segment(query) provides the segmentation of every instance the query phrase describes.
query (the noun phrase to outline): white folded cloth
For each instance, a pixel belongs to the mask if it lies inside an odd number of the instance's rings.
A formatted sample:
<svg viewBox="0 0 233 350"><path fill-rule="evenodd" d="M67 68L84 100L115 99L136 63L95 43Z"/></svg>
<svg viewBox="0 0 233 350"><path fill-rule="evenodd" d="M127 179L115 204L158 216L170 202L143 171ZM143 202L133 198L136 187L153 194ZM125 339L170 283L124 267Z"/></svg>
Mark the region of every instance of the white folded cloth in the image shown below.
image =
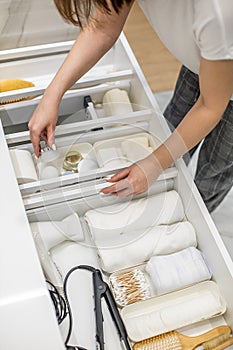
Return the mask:
<svg viewBox="0 0 233 350"><path fill-rule="evenodd" d="M98 208L99 209L90 210L86 212L85 217L90 230L91 234L94 239L105 239L105 238L118 236L134 230L144 232L144 229L152 226L165 224L166 225L181 221L184 219L184 210L180 195L175 191L173 190L168 192L164 192L156 195L139 199Z"/></svg>
<svg viewBox="0 0 233 350"><path fill-rule="evenodd" d="M131 145L132 141L134 143L136 143L145 148L149 147L149 140L147 135L143 135L135 134L137 135L132 135L132 137L127 137L124 141L123 140L121 145L122 147L124 143L126 146L128 141Z"/></svg>
<svg viewBox="0 0 233 350"><path fill-rule="evenodd" d="M122 317L126 327L129 338L135 341L139 341L170 331L219 315L226 311L226 303L222 297L215 282L211 281L206 281L184 289L158 297L153 298L133 304L129 305L122 309Z"/></svg>
<svg viewBox="0 0 233 350"><path fill-rule="evenodd" d="M195 231L190 222L182 222L171 225L164 225L152 227L145 229L137 230L129 232L111 239L96 240L95 243L97 247L101 265L106 272L112 272L138 264L145 262L154 255L161 254L169 254L197 244Z"/></svg>
<svg viewBox="0 0 233 350"><path fill-rule="evenodd" d="M86 242L74 242L68 241L60 245L58 245L51 249L51 255L59 270L64 279L66 275L74 266L83 265L89 265L99 269L98 257L97 256L95 247L94 247ZM84 272L85 276L92 284L91 279L89 274ZM77 272L76 276L79 277L79 273ZM73 279L75 274L74 274L72 278ZM81 289L83 288L78 288Z"/></svg>
<svg viewBox="0 0 233 350"><path fill-rule="evenodd" d="M66 240L77 241L83 241L84 237L83 232L79 218L77 213L73 213L61 221L49 221L33 222L30 224L33 236L37 244L40 244L41 239L47 251L48 251L55 246ZM38 239L38 235L40 238Z"/></svg>
<svg viewBox="0 0 233 350"><path fill-rule="evenodd" d="M68 290L68 295L73 317L73 330L71 340L79 344L89 350L96 349L95 336L94 338L96 323L95 325L94 309L93 286L91 273L85 270L81 270L79 269L70 275L67 288ZM99 269L99 267L95 248L85 242L81 243L77 242L64 242L64 243L55 247L51 251L51 256L53 261L62 277L63 281L69 271L76 266L83 265L89 265ZM105 312L105 302L103 308L104 325L106 333L110 331L110 335L116 336L116 333L109 316L109 312Z"/></svg>
<svg viewBox="0 0 233 350"><path fill-rule="evenodd" d="M155 292L157 295L173 291L195 283L211 279L211 273L204 260L202 254L199 250L194 247L188 247L188 248L172 254L167 255L153 256L149 261L146 266L146 270L150 276L152 281L155 288Z"/></svg>
<svg viewBox="0 0 233 350"><path fill-rule="evenodd" d="M106 147L108 148L97 148L96 151L96 156L100 167L108 168L112 168L121 166L127 162L128 161L124 158L122 153L120 149L118 148L110 147Z"/></svg>
<svg viewBox="0 0 233 350"><path fill-rule="evenodd" d="M14 149L10 149L9 151L11 159L15 173L18 183L19 184L24 184L35 181L38 181L38 177L31 153L27 150Z"/></svg>
<svg viewBox="0 0 233 350"><path fill-rule="evenodd" d="M73 213L61 221L52 221L36 222L30 223L32 233L36 246L39 258L46 277L53 283L58 286L62 286L62 282L60 274L57 269L52 260L50 254L50 250L65 241L75 241L75 242L84 240L84 236L80 221L77 213Z"/></svg>
<svg viewBox="0 0 233 350"><path fill-rule="evenodd" d="M122 151L123 155L127 158L128 161L135 162L148 156L153 151L152 147L149 147L148 143L148 139L144 136L143 139L147 139L147 145L142 139L141 141L142 137L139 138L134 137L136 138L129 139L122 141L121 146Z"/></svg>

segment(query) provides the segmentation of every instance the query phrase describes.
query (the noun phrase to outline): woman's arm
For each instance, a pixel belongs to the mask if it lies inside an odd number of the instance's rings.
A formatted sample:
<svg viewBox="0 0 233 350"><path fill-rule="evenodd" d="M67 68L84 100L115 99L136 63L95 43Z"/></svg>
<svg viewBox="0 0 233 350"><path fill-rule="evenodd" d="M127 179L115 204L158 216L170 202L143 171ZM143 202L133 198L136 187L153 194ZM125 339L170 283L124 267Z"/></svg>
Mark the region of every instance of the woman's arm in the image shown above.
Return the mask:
<svg viewBox="0 0 233 350"><path fill-rule="evenodd" d="M233 93L233 60L216 61L212 61L201 59L199 79L200 83L200 97L175 130L165 142L148 157L136 163L112 177L110 181L117 183L101 191L106 194L112 193L121 196L128 196L134 194L144 193L148 188L156 179L164 169L168 168L172 163L201 141L217 124L220 120L229 101Z"/></svg>
<svg viewBox="0 0 233 350"><path fill-rule="evenodd" d="M104 13L101 9L97 9L93 17L85 28L81 32L56 75L46 90L43 97L32 116L28 125L29 127L31 140L33 144L36 156L39 156L40 150L39 145L41 136L47 141L49 146L54 145L54 132L56 125L59 105L62 97L65 92L92 67L96 64L99 59L111 48L117 39L121 32L126 19L132 5L133 1L130 6L124 5L117 14L111 6L111 1L109 1L109 7L112 14Z"/></svg>

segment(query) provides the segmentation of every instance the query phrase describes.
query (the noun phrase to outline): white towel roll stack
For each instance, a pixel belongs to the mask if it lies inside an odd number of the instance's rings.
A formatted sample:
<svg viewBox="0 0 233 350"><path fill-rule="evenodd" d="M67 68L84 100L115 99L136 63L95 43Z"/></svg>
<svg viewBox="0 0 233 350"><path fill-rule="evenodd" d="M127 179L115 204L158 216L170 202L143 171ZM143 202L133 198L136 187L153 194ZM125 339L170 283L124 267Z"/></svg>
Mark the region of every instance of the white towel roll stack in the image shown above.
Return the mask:
<svg viewBox="0 0 233 350"><path fill-rule="evenodd" d="M93 239L99 240L117 237L129 232L138 231L144 232L144 229L158 225L169 225L183 220L185 215L183 205L180 196L176 191L172 190L172 191L162 193L149 197L122 203L120 203L87 211L85 215L85 218L89 227Z"/></svg>
<svg viewBox="0 0 233 350"><path fill-rule="evenodd" d="M169 254L186 248L197 244L195 231L192 225L188 222L183 222L171 225L163 225L135 231L132 231L124 234L113 239L96 240L95 242L97 247L101 265L104 270L109 273L142 263L150 259L153 255L162 254Z"/></svg>

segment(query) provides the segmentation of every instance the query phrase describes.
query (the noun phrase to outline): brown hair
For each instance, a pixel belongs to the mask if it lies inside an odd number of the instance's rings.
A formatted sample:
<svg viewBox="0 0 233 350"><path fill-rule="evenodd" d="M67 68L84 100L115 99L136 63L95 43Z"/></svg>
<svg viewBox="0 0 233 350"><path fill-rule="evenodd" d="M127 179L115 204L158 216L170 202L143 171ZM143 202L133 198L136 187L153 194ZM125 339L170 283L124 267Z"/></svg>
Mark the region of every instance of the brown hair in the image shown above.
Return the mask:
<svg viewBox="0 0 233 350"><path fill-rule="evenodd" d="M58 10L61 15L65 20L65 21L73 24L82 28L87 21L90 17L92 13L93 9L97 7L103 10L103 12L110 14L111 10L108 5L108 2L105 0L53 0ZM119 12L124 3L129 4L133 1L131 0L111 0L112 6L116 13L120 13Z"/></svg>

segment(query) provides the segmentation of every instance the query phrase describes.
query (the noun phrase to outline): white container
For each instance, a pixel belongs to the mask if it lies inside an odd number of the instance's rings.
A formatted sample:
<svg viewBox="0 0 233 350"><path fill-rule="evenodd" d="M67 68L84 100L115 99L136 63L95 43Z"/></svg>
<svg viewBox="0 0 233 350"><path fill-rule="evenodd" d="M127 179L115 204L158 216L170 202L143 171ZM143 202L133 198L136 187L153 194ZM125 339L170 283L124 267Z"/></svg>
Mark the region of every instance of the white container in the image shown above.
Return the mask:
<svg viewBox="0 0 233 350"><path fill-rule="evenodd" d="M123 308L121 313L127 329L130 339L135 342L139 341L186 326L189 326L195 323L221 315L226 311L226 303L220 293L217 285L211 281L205 281L178 291L167 294L129 305Z"/></svg>
<svg viewBox="0 0 233 350"><path fill-rule="evenodd" d="M147 156L160 145L160 141L151 135L146 133L138 133L133 135L105 140L96 142L93 146L96 153L97 160L100 167L114 168L116 169L126 164L124 163L132 163L137 161Z"/></svg>

